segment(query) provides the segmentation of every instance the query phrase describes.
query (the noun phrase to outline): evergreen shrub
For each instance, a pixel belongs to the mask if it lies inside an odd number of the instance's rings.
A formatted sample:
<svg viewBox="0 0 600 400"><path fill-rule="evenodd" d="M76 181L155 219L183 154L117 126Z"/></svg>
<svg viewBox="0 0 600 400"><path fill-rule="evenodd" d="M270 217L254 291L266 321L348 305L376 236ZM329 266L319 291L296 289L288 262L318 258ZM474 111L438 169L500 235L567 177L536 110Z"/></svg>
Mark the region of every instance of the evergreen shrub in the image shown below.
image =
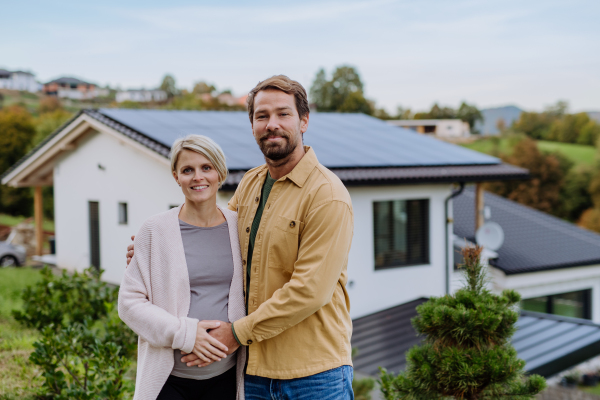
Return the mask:
<svg viewBox="0 0 600 400"><path fill-rule="evenodd" d="M407 354L407 369L396 376L382 369L380 378L381 390L386 400L407 399L530 399L545 388L545 380L539 375L525 376L523 369L526 362L517 358L517 353L509 341L516 329L515 324L519 316L517 307L521 296L512 290L506 290L500 295L493 294L486 287L486 277L484 268L480 261L482 247L468 247L463 249L465 280L465 286L452 295L433 297L427 302L417 307L418 316L412 319L412 323L419 335L424 335L423 343L410 349Z"/></svg>

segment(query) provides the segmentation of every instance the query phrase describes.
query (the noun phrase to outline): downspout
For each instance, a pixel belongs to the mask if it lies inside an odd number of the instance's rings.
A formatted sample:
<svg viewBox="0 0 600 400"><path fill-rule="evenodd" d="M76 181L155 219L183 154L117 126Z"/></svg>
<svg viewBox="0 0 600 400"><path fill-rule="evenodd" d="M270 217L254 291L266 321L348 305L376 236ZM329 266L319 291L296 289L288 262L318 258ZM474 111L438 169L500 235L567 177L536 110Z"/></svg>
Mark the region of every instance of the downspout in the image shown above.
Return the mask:
<svg viewBox="0 0 600 400"><path fill-rule="evenodd" d="M446 248L445 257L445 265L446 269L445 280L446 295L450 294L450 271L449 242L449 234L448 232L450 223L453 223L453 219L449 218L449 208L448 210L449 201L463 192L465 186L465 182L460 182L459 184L460 186L458 190L452 192L450 196L445 199L445 215L446 219L445 234L445 250Z"/></svg>

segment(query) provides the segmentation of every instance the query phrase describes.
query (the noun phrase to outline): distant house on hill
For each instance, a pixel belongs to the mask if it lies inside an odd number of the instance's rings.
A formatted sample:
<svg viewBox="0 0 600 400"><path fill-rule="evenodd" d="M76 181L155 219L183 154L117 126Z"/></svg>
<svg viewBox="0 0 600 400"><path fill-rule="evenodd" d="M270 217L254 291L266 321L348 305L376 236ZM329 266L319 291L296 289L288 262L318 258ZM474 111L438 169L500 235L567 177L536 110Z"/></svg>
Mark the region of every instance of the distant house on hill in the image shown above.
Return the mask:
<svg viewBox="0 0 600 400"><path fill-rule="evenodd" d="M468 123L458 119L427 119L425 120L389 120L388 123L392 125L413 130L421 134L430 134L442 138L465 138L470 136L470 128Z"/></svg>
<svg viewBox="0 0 600 400"><path fill-rule="evenodd" d="M498 128L499 122L500 120L505 127L510 127L514 121L518 120L523 110L515 106L507 106L495 108L483 109L482 108L481 113L483 117L483 122L477 121L474 128L483 135L498 135L500 132Z"/></svg>
<svg viewBox="0 0 600 400"><path fill-rule="evenodd" d="M139 102L141 103L150 102L159 102L166 101L168 96L166 92L162 90L131 89L132 90L118 91L116 94L116 100L119 104L125 101Z"/></svg>
<svg viewBox="0 0 600 400"><path fill-rule="evenodd" d="M32 73L23 71L11 71L0 69L0 89L18 90L21 91L38 92L40 89L40 84L36 81L35 77Z"/></svg>
<svg viewBox="0 0 600 400"><path fill-rule="evenodd" d="M43 84L43 92L48 95L77 100L93 99L99 95L96 85L76 78L68 77L62 77Z"/></svg>

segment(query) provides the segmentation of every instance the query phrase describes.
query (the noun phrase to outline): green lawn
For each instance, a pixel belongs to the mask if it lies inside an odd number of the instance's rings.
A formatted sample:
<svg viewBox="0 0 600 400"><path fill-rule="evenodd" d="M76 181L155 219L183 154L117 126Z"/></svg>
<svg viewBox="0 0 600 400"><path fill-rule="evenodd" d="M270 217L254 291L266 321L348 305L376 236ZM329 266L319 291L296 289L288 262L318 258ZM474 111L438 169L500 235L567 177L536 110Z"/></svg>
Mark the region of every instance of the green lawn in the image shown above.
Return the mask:
<svg viewBox="0 0 600 400"><path fill-rule="evenodd" d="M0 214L0 225L10 226L14 226L26 219L26 217L18 216L13 216L4 214ZM46 220L46 218L43 222L43 228L45 231L54 232L55 230L54 221Z"/></svg>
<svg viewBox="0 0 600 400"><path fill-rule="evenodd" d="M21 268L0 268L0 400L17 399L35 399L35 388L40 387L42 383L41 373L36 366L30 363L28 359L33 349L33 344L37 339L38 335L36 331L24 328L11 317L11 310L22 307L21 293L24 288L40 279L39 269L27 267Z"/></svg>
<svg viewBox="0 0 600 400"><path fill-rule="evenodd" d="M556 142L546 141L537 141L539 149L546 152L560 152L577 165L592 165L595 163L598 150L592 146ZM497 156L501 154L509 154L516 142L515 139L494 137L490 138L486 137L470 143L463 144L463 146L473 150L492 155Z"/></svg>
<svg viewBox="0 0 600 400"><path fill-rule="evenodd" d="M565 143L546 141L538 141L538 148L543 151L552 152L559 152L563 154L576 164L593 165L596 160L597 149L593 146Z"/></svg>

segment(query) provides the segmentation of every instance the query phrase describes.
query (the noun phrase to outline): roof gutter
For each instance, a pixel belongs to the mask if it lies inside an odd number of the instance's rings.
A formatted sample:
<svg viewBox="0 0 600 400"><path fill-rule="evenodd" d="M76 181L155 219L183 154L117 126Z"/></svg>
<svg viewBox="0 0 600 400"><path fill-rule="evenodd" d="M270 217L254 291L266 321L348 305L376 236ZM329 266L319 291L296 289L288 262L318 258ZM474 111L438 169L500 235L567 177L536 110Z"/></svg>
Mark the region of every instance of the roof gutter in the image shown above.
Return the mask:
<svg viewBox="0 0 600 400"><path fill-rule="evenodd" d="M453 218L449 218L449 208L448 208L450 200L459 195L464 191L465 186L465 182L459 182L460 186L458 190L452 192L445 200L445 217L446 221L445 232L445 261L446 259L445 265L446 269L445 278L445 291L446 295L450 295L450 270L449 241L449 232L450 226L453 222Z"/></svg>

